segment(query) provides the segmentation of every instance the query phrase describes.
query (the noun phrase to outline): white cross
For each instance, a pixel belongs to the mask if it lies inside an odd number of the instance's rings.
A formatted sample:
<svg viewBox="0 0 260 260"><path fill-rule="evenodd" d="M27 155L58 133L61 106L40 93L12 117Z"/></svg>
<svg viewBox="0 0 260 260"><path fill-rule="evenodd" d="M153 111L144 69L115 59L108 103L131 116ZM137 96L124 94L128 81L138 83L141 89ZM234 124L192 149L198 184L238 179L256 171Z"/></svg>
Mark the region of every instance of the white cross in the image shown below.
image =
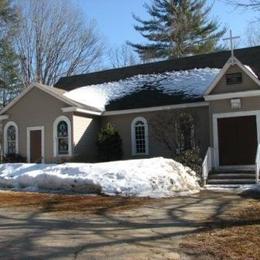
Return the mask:
<svg viewBox="0 0 260 260"><path fill-rule="evenodd" d="M234 56L234 47L233 40L241 38L238 36L233 36L232 31L231 29L230 31L230 37L223 39L225 41L230 40L231 49L231 53L232 59Z"/></svg>

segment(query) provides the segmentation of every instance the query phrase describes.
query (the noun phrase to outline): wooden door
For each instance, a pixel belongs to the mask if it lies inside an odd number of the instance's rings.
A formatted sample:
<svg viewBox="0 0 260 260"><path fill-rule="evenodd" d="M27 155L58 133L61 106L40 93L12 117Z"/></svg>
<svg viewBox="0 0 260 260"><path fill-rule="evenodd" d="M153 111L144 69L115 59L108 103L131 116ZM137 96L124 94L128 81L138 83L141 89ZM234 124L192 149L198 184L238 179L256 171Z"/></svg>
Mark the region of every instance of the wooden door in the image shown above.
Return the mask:
<svg viewBox="0 0 260 260"><path fill-rule="evenodd" d="M218 120L218 129L219 151L219 162L220 166L229 165L252 165L255 163L255 159L257 146L257 135L256 116L243 116L245 117L222 118Z"/></svg>
<svg viewBox="0 0 260 260"><path fill-rule="evenodd" d="M41 130L31 130L30 133L30 162L33 163L41 163L42 159L42 134Z"/></svg>

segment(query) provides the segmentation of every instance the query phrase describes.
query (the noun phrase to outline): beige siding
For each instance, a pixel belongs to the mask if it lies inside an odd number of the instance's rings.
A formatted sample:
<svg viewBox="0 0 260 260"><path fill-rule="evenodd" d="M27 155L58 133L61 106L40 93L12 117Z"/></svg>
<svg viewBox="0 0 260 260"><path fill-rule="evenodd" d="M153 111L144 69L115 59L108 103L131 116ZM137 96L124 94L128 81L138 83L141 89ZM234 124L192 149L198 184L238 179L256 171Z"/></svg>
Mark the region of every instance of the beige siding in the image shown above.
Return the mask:
<svg viewBox="0 0 260 260"><path fill-rule="evenodd" d="M231 73L242 72L242 84L227 85L225 75L222 78L218 83L214 89L212 90L211 94L217 94L234 92L238 92L251 90L255 90L259 89L259 86L245 73L236 65L235 65L233 66L232 66L228 69L227 74Z"/></svg>
<svg viewBox="0 0 260 260"><path fill-rule="evenodd" d="M171 157L170 151L162 144L157 141L153 134L151 130L150 124L154 117L162 115L165 111L156 112L138 113L123 115L113 116L109 116L102 118L102 126L109 122L116 128L117 128L119 132L123 142L123 149L124 159L136 158L137 157L132 155L131 129L131 124L133 120L137 117L143 117L147 120L148 124L149 138L149 157L154 157L158 156ZM198 108L177 110L180 111L184 111L189 112L193 114L197 121L197 140L200 145L201 149L201 153L204 154L209 144L209 124L208 107L202 107Z"/></svg>
<svg viewBox="0 0 260 260"><path fill-rule="evenodd" d="M49 162L53 161L53 123L55 119L63 114L60 108L68 106L68 105L61 101L40 90L36 88L33 88L11 108L6 112L9 116L8 120L4 120L4 125L10 121L14 121L18 125L19 137L19 152L22 156L27 157L27 127L31 127L44 126L45 136L45 161ZM66 113L65 115L71 119L70 114Z"/></svg>
<svg viewBox="0 0 260 260"><path fill-rule="evenodd" d="M73 115L73 136L74 152L75 160L82 161L95 161L97 157L97 151L96 147L97 135L99 131L100 126L99 121L101 120L97 117L88 117L81 115L77 114L79 115Z"/></svg>

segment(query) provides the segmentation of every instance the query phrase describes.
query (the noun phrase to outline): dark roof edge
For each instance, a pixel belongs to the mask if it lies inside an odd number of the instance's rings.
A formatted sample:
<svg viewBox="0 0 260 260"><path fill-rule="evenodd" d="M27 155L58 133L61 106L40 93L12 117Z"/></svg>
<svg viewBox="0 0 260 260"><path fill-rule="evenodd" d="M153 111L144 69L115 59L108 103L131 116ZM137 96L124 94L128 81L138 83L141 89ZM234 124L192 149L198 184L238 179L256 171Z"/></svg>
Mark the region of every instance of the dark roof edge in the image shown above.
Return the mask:
<svg viewBox="0 0 260 260"><path fill-rule="evenodd" d="M168 68L168 70L181 70L182 64L187 64L188 61L191 65L184 66L186 70L191 69L193 62L201 60L205 60L205 58L220 56L226 56L226 61L229 57L230 51L225 49L224 51L220 51L209 53L196 55L170 59L155 62L140 64L124 67L112 69L103 70L84 74L74 75L66 77L61 77L58 81L54 86L58 88L62 88L68 90L72 89L76 87L93 84L99 84L103 82L115 81L129 77L139 74L148 74L166 72ZM253 47L241 48L235 50L235 55L245 53L249 51L260 50L260 46ZM216 64L216 67L220 67L224 64ZM99 80L98 78L104 78Z"/></svg>

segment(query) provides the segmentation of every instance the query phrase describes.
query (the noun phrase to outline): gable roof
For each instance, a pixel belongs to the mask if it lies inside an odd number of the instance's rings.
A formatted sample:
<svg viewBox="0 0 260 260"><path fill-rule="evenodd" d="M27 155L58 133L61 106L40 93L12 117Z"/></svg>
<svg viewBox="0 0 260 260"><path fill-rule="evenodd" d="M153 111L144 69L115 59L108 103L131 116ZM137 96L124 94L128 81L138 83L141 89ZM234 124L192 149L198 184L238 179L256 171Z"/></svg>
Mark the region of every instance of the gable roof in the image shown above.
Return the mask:
<svg viewBox="0 0 260 260"><path fill-rule="evenodd" d="M97 112L101 112L98 109L88 106L84 104L81 104L70 99L65 96L64 95L64 94L66 91L52 87L48 86L38 83L33 83L28 87L23 90L22 93L13 100L5 107L0 111L0 115L4 114L6 112L12 107L21 99L28 93L33 89L35 88L39 89L44 92L65 103L71 106L75 106L83 109L87 109L91 111Z"/></svg>
<svg viewBox="0 0 260 260"><path fill-rule="evenodd" d="M203 101L205 92L215 77L207 85L198 83L194 85L192 91L190 91L190 86L177 84L177 86L174 86L180 74L190 73L196 70L216 70L220 71L230 57L230 50L212 53L168 60L153 63L137 65L128 67L103 71L61 78L54 86L68 91L65 95L78 102L97 107L103 110L100 102L93 103L91 97L93 91L102 95L109 94L111 86L119 85L120 94L114 95L118 98L112 98L106 103L105 110L108 111L132 109L160 106L199 102ZM256 47L246 48L235 50L235 54L242 64L248 65L247 72L250 71L250 75L260 75L260 46ZM162 85L167 77L172 79L172 92L163 90ZM78 88L86 88L86 92L82 92L79 99L66 94L70 91L77 93ZM137 79L136 87L133 92L132 84ZM92 102L84 102L88 100Z"/></svg>
<svg viewBox="0 0 260 260"><path fill-rule="evenodd" d="M121 68L102 71L91 73L59 78L61 79L57 82L54 86L68 91L82 86L101 84L105 82L110 82L117 81L131 77L135 75L144 74L163 73L168 71L172 71L189 70L196 68L223 68L226 62L230 57L230 51L220 51L220 52L198 55L187 57L166 60L158 62L144 64L132 66ZM234 52L236 57L244 64L249 65L258 76L260 76L260 46L247 48L237 49Z"/></svg>
<svg viewBox="0 0 260 260"><path fill-rule="evenodd" d="M247 75L259 86L259 90L260 88L260 82L257 76L251 68L251 67L247 65L243 65L236 57L230 57L220 72L209 87L208 88L205 93L205 96L209 95L219 82L231 66L236 65Z"/></svg>

